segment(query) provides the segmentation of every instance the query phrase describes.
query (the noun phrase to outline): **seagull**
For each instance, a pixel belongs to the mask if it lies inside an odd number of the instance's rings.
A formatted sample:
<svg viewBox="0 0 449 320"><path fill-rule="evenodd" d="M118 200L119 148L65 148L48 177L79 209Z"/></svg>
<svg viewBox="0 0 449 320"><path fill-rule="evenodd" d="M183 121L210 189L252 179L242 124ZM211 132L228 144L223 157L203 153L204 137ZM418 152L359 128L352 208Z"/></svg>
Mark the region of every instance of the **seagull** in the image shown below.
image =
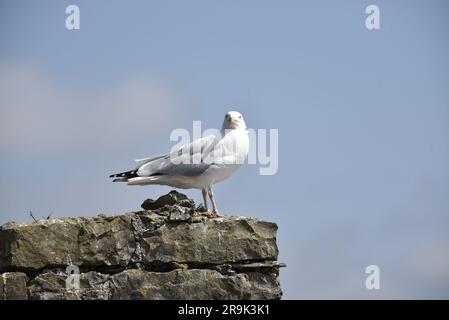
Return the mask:
<svg viewBox="0 0 449 320"><path fill-rule="evenodd" d="M177 188L188 189L201 189L205 208L208 212L207 196L209 196L212 206L212 210L217 216L221 216L218 210L214 194L212 190L213 185L230 177L244 162L247 157L249 149L249 139L246 124L241 113L234 111L229 111L225 116L221 132L203 137L183 146L168 154L135 160L139 163L135 169L110 175L110 178L114 178L113 182L125 182L129 185L165 185Z"/></svg>

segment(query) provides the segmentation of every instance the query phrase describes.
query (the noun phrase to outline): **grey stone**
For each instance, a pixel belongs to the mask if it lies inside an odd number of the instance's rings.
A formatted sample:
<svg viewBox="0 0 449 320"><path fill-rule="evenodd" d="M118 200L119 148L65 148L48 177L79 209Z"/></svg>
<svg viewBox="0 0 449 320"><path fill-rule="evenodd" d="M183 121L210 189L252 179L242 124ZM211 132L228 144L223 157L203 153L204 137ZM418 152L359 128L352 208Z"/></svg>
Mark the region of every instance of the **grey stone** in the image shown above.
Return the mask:
<svg viewBox="0 0 449 320"><path fill-rule="evenodd" d="M276 242L277 224L246 217L233 216L217 217L214 213L197 211L193 200L178 192L173 191L157 200L147 200L147 210L127 213L115 216L101 215L93 217L64 218L38 221L30 224L7 223L0 227L0 273L0 298L17 299L139 299L278 299L282 294L279 283L279 268L286 265L277 263L278 251ZM73 264L80 269L80 289L66 289L66 267Z"/></svg>
<svg viewBox="0 0 449 320"><path fill-rule="evenodd" d="M280 288L278 279L274 276L256 272L231 275L223 275L217 271L206 269L200 269L184 270L178 269L168 272L160 273L129 269L115 275L111 279L111 299L117 300L124 299L151 300L158 300L163 299L178 300L189 299L193 300L214 299L280 299L282 292Z"/></svg>
<svg viewBox="0 0 449 320"><path fill-rule="evenodd" d="M45 273L38 276L30 282L29 289L30 299L41 300L84 300L97 299L104 300L108 299L117 300L129 299L138 300L153 300L168 299L172 300L189 299L197 300L202 299L280 299L282 294L278 279L274 275L257 272L243 273L235 273L231 275L224 275L217 271L208 269L185 269L181 268L168 272L152 272L134 269L129 269L111 276L92 272L80 274L80 289L66 289L65 282L67 275L53 272Z"/></svg>
<svg viewBox="0 0 449 320"><path fill-rule="evenodd" d="M185 195L174 190L172 190L167 194L160 197L156 200L148 199L143 202L141 206L144 210L154 210L162 208L165 206L171 206L177 204L185 207L194 208L196 203L191 199L190 199Z"/></svg>
<svg viewBox="0 0 449 320"><path fill-rule="evenodd" d="M27 285L26 287L27 278L26 274L19 272L8 272L0 275L0 300L27 300Z"/></svg>
<svg viewBox="0 0 449 320"><path fill-rule="evenodd" d="M132 215L126 214L121 216L111 217L68 218L60 219L44 220L27 225L21 224L8 224L0 227L0 270L38 270L45 267L53 267L64 266L72 263L78 266L97 267L126 266L134 252L136 248L136 244L132 227Z"/></svg>
<svg viewBox="0 0 449 320"><path fill-rule="evenodd" d="M149 265L165 263L172 261L191 264L215 264L244 261L277 260L278 250L276 243L276 234L277 228L276 224L242 217L223 217L196 223L178 223L174 224L166 223L159 228L147 233L141 240L141 244L144 254L143 263Z"/></svg>
<svg viewBox="0 0 449 320"><path fill-rule="evenodd" d="M186 221L190 220L194 212L193 208L190 208L182 207L178 205L174 205L170 211L169 216L169 220L172 221Z"/></svg>
<svg viewBox="0 0 449 320"><path fill-rule="evenodd" d="M30 295L30 299L37 300L107 300L110 298L109 281L110 276L109 275L91 271L92 272L83 273L79 274L79 288L67 287L66 284L66 280L69 275L62 272L47 272L39 275L30 281L28 289Z"/></svg>

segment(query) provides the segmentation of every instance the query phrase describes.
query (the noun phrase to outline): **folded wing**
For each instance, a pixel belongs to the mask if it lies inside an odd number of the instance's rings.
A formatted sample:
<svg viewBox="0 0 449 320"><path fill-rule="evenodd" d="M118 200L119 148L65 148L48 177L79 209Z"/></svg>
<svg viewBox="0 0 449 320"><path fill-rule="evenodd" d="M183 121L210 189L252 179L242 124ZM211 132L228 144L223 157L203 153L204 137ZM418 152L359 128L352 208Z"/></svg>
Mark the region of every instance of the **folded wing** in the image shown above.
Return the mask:
<svg viewBox="0 0 449 320"><path fill-rule="evenodd" d="M211 164L203 161L212 150L218 139L215 135L210 135L196 140L191 143L183 146L177 150L167 155L148 158L138 160L140 165L136 168L136 175L140 177L145 177L161 175L179 176L197 176L202 174Z"/></svg>

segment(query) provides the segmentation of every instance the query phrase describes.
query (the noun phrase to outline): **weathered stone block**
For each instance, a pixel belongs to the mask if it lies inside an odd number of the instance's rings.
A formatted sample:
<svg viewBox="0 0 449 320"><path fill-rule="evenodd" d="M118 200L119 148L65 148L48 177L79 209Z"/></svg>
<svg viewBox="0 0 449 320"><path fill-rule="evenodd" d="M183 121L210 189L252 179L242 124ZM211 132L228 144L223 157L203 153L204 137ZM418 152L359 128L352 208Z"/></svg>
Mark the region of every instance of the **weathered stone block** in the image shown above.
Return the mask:
<svg viewBox="0 0 449 320"><path fill-rule="evenodd" d="M26 274L19 272L7 272L0 275L0 299L7 300L27 300L27 288L26 281L27 283L27 278Z"/></svg>
<svg viewBox="0 0 449 320"><path fill-rule="evenodd" d="M277 264L278 250L276 242L277 224L250 218L234 216L217 217L212 213L196 209L194 201L177 192L171 192L154 201L148 199L142 206L150 210L127 213L122 215L68 218L37 221L30 224L8 223L0 227L0 273L0 298L5 299L183 299L279 299L282 295L278 277L281 264ZM79 288L66 287L66 268L69 264L79 268Z"/></svg>

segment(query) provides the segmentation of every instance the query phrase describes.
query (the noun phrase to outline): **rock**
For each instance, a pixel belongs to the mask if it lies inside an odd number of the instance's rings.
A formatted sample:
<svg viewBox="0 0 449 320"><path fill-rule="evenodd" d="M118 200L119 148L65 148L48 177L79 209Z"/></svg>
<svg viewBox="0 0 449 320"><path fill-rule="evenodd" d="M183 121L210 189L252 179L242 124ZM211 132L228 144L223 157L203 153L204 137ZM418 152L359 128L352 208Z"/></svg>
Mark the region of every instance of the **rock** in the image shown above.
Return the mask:
<svg viewBox="0 0 449 320"><path fill-rule="evenodd" d="M168 218L169 213L163 214L158 214L151 211L143 211L145 212L140 212L136 214L135 219L133 219L133 224L135 235L138 236L144 235L147 232L152 231L160 227L166 223Z"/></svg>
<svg viewBox="0 0 449 320"><path fill-rule="evenodd" d="M217 271L206 269L200 269L184 270L178 269L168 272L161 273L155 272L149 272L129 269L122 272L112 277L111 282L111 299L135 299L139 300L160 299L178 300L187 298L192 300L211 299L280 299L282 294L277 278L272 276L261 273L248 273L236 274L231 276L223 275Z"/></svg>
<svg viewBox="0 0 449 320"><path fill-rule="evenodd" d="M29 225L14 225L8 224L0 227L0 270L16 269L28 271L33 270L38 270L45 267L56 267L65 266L72 263L80 267L85 266L90 268L97 267L125 267L128 263L136 248L135 240L132 227L132 215L126 214L114 217L68 218L57 220L42 220Z"/></svg>
<svg viewBox="0 0 449 320"><path fill-rule="evenodd" d="M45 272L38 275L35 279L31 280L28 287L29 289L30 299L37 300L66 300L66 293L70 294L69 290L66 290L66 280L67 276L60 272Z"/></svg>
<svg viewBox="0 0 449 320"><path fill-rule="evenodd" d="M70 276L62 272L50 272L42 273L32 280L30 281L29 288L30 299L37 300L106 300L110 298L109 281L110 277L109 275L91 271L92 272L82 273L79 276L79 289L66 286L66 279Z"/></svg>
<svg viewBox="0 0 449 320"><path fill-rule="evenodd" d="M193 208L189 208L191 209L177 205L175 205L170 208L169 219L171 221L188 221L192 216L194 212Z"/></svg>
<svg viewBox="0 0 449 320"><path fill-rule="evenodd" d="M277 277L257 272L245 273L235 273L231 275L224 275L217 271L208 269L178 269L168 272L152 272L134 269L129 269L111 276L92 272L80 274L80 286L78 290L66 289L65 284L66 274L50 272L42 274L33 279L29 287L30 299L43 300L85 300L98 299L102 300L111 299L115 300L132 299L140 300L167 299L173 300L186 299L280 299L282 294Z"/></svg>
<svg viewBox="0 0 449 320"><path fill-rule="evenodd" d="M167 263L173 261L195 265L202 264L218 264L243 261L276 260L278 255L278 251L276 243L276 236L277 226L273 223L265 222L254 219L239 217L222 217L224 218L211 219L198 223L185 223L173 224L167 223L145 235L141 240L141 244L144 254L143 261L144 265L151 265Z"/></svg>
<svg viewBox="0 0 449 320"><path fill-rule="evenodd" d="M148 199L143 202L141 206L144 210L154 210L162 208L165 206L171 206L177 204L184 207L193 208L195 207L195 202L191 199L190 199L185 195L174 190L172 190L167 194L160 197L155 201L151 199Z"/></svg>
<svg viewBox="0 0 449 320"><path fill-rule="evenodd" d="M5 272L0 277L0 300L27 300L27 285L26 287L27 278L26 274L19 272Z"/></svg>
<svg viewBox="0 0 449 320"><path fill-rule="evenodd" d="M0 297L18 299L119 299L214 299L278 299L282 295L278 278L281 264L277 263L278 251L276 242L277 224L250 218L233 216L217 217L213 213L195 210L195 202L175 190L155 201L147 200L149 210L127 213L116 216L99 215L94 217L67 218L38 221L30 224L8 223L0 227L0 272L4 272L0 280ZM66 288L66 266L74 264L79 270L80 289Z"/></svg>

